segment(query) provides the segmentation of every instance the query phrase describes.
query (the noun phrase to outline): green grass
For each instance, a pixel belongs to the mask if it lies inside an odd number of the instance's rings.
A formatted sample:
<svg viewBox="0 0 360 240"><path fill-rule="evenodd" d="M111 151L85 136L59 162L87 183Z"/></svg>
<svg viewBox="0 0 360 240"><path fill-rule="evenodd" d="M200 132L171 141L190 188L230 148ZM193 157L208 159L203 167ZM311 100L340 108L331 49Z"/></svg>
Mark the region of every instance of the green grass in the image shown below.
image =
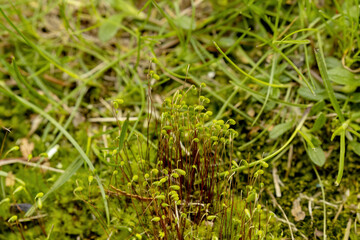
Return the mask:
<svg viewBox="0 0 360 240"><path fill-rule="evenodd" d="M150 0L138 1L113 0L103 1L36 1L16 0L10 3L0 0L0 158L2 162L0 174L0 239L39 238L56 239L91 238L133 239L171 239L207 239L205 232L222 239L235 239L242 233L246 239L275 239L312 239L316 231L321 239L355 239L359 233L358 180L360 148L359 94L360 78L359 0L335 1L331 3L316 1L161 1ZM152 169L159 169L162 178L177 168L189 172L190 165L182 165L186 154L175 163L172 151L180 153L193 147L178 129L172 133L178 138L164 143L164 126L188 126L189 134L204 129L216 128L214 124L232 118L236 124L230 127L238 135L221 154L205 144L209 137L213 142L216 136L201 136L202 146L208 153L203 162L216 168L213 173L199 171L191 181L185 177L180 181L179 199L186 202L176 208L172 199L147 201L170 191L171 184L156 187L141 185ZM187 105L197 107L205 99L211 102L193 116L192 107L173 112L180 116L183 110L190 116L185 120L164 121L164 113L177 108L175 102L179 93L188 90ZM306 217L300 220L292 213L294 200L299 198ZM34 206L27 212L15 213L9 207L18 203L30 203ZM56 167L64 173L40 170L32 164ZM264 175L254 183L252 179L261 166ZM40 192L44 193L41 210L35 197ZM204 202L210 205L200 209L193 208L191 204ZM169 163L159 166L160 156L165 156ZM248 196L261 193L260 197L245 201ZM109 193L112 186L119 190L118 195ZM162 104L167 98L173 100L172 105ZM161 203L170 204L169 210L162 209ZM210 111L214 114L203 119L205 111ZM19 219L11 223L7 220L16 215ZM256 213L256 204L260 204L261 214ZM229 198L222 197L220 188L224 190ZM230 177L233 181L230 188L226 179ZM55 155L50 154L59 145ZM218 199L219 205L214 204L213 199Z"/></svg>

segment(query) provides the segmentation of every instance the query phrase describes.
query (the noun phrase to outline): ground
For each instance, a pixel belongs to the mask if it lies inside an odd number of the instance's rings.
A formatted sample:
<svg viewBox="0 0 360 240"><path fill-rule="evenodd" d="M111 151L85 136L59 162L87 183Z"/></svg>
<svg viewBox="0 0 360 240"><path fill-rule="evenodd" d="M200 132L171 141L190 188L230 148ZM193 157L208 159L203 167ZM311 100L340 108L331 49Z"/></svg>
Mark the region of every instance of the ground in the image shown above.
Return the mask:
<svg viewBox="0 0 360 240"><path fill-rule="evenodd" d="M18 0L11 2L0 0L0 144L0 239L173 239L358 239L360 214L359 166L360 146L360 108L359 17L359 1L236 1L216 0L140 1L108 0L76 1Z"/></svg>

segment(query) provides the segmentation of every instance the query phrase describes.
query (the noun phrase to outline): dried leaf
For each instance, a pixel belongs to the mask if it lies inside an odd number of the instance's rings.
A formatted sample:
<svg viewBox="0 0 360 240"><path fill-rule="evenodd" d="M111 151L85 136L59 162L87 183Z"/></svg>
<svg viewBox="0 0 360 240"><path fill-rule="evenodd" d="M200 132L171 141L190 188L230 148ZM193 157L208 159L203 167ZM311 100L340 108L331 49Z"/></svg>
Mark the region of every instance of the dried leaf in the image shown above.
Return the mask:
<svg viewBox="0 0 360 240"><path fill-rule="evenodd" d="M293 201L293 206L291 212L291 213L294 217L295 221L299 221L304 220L305 216L306 215L304 211L302 211L300 202L300 198L298 198Z"/></svg>
<svg viewBox="0 0 360 240"><path fill-rule="evenodd" d="M34 148L34 143L30 142L29 142L27 138L22 138L20 144L20 150L22 154L23 157L27 159L30 154L32 154L32 152Z"/></svg>
<svg viewBox="0 0 360 240"><path fill-rule="evenodd" d="M317 237L321 238L324 234L322 233L324 232L317 230L319 229L315 229L314 235Z"/></svg>
<svg viewBox="0 0 360 240"><path fill-rule="evenodd" d="M8 172L8 173L5 180L5 185L8 187L10 187L15 185L15 175L12 174L12 172Z"/></svg>

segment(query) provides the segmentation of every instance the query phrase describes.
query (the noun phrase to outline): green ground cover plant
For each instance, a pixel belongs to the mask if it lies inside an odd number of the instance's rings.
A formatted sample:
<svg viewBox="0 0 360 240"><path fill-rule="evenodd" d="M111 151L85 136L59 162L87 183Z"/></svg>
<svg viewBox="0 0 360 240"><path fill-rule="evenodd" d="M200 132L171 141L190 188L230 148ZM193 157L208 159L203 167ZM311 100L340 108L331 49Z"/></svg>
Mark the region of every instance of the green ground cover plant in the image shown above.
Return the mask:
<svg viewBox="0 0 360 240"><path fill-rule="evenodd" d="M360 215L359 185L360 131L359 19L360 7L358 0L330 1L226 1L222 0L146 1L103 0L77 1L17 0L10 2L0 1L0 239L317 239L358 239Z"/></svg>

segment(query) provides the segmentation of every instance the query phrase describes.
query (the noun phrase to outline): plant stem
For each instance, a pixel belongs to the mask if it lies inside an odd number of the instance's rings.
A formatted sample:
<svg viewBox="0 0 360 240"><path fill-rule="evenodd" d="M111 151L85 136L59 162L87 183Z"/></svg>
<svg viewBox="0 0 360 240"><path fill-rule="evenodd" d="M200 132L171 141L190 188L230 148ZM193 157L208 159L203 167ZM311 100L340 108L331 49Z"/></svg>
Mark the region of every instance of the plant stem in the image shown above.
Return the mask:
<svg viewBox="0 0 360 240"><path fill-rule="evenodd" d="M319 181L322 193L323 201L323 207L324 211L323 215L324 215L323 225L323 229L324 237L323 239L325 240L327 239L326 230L327 226L326 224L327 218L326 211L325 194L325 192L323 184L320 176L314 164L312 164L314 170Z"/></svg>

